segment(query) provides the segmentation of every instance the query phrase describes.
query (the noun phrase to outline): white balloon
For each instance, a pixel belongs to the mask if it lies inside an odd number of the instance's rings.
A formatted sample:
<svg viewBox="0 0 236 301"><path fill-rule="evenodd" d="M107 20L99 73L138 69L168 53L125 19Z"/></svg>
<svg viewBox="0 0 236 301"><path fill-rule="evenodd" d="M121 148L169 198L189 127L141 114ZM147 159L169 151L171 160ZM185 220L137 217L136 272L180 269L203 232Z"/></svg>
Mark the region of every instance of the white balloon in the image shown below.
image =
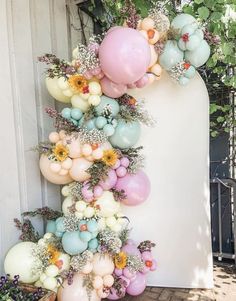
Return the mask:
<svg viewBox="0 0 236 301"><path fill-rule="evenodd" d="M103 217L110 217L114 215L120 211L120 203L115 201L114 197L112 192L108 191L104 191L102 195L102 196L97 199L96 204L100 206L100 216Z"/></svg>
<svg viewBox="0 0 236 301"><path fill-rule="evenodd" d="M62 205L62 213L63 211L64 215L68 215L70 214L69 207L71 207L74 203L73 197L71 196L69 196L65 198Z"/></svg>
<svg viewBox="0 0 236 301"><path fill-rule="evenodd" d="M83 113L87 111L89 107L89 104L87 100L83 99L78 95L73 95L71 99L71 103L74 108L79 108Z"/></svg>
<svg viewBox="0 0 236 301"><path fill-rule="evenodd" d="M46 77L46 86L50 95L57 100L64 103L70 103L70 97L66 96L62 93L62 91L58 86L58 78L52 78Z"/></svg>
<svg viewBox="0 0 236 301"><path fill-rule="evenodd" d="M20 276L20 280L25 283L32 283L36 282L39 278L41 273L37 272L33 273L33 269L35 266L35 264L39 263L36 258L32 255L32 250L36 245L35 243L31 242L21 242L12 247L8 252L5 259L4 266L5 272L6 274L10 274L10 277L13 278L15 274Z"/></svg>
<svg viewBox="0 0 236 301"><path fill-rule="evenodd" d="M48 277L44 280L43 285L44 287L49 290L54 290L57 286L57 282L56 278L52 277Z"/></svg>
<svg viewBox="0 0 236 301"><path fill-rule="evenodd" d="M83 201L77 201L75 204L75 209L80 212L82 212L86 209L87 205L87 203Z"/></svg>
<svg viewBox="0 0 236 301"><path fill-rule="evenodd" d="M61 191L62 195L65 197L69 196L70 194L70 189L68 185L67 185L63 186L63 187Z"/></svg>
<svg viewBox="0 0 236 301"><path fill-rule="evenodd" d="M60 273L65 270L68 270L70 266L70 256L67 254L63 253L62 252L58 258L58 261L62 261L62 265L60 268L59 267Z"/></svg>
<svg viewBox="0 0 236 301"><path fill-rule="evenodd" d="M55 265L50 265L46 268L45 273L48 277L55 277L59 274L59 270L57 266ZM41 281L41 278L40 279Z"/></svg>
<svg viewBox="0 0 236 301"><path fill-rule="evenodd" d="M90 218L94 215L95 211L94 208L90 207L87 207L84 211L84 215L86 218Z"/></svg>

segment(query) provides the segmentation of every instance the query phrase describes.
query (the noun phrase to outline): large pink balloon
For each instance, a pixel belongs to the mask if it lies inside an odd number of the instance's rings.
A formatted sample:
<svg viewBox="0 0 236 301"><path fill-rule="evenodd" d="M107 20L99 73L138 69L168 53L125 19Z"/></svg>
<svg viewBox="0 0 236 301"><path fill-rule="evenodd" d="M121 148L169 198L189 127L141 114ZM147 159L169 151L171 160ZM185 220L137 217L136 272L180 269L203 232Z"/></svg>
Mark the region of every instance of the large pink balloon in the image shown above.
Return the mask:
<svg viewBox="0 0 236 301"><path fill-rule="evenodd" d="M115 187L118 190L124 190L126 196L127 196L125 200L122 201L123 204L130 206L134 206L142 203L148 198L150 191L150 182L147 176L144 172L140 170L135 174L128 174L128 173L123 177L119 178Z"/></svg>
<svg viewBox="0 0 236 301"><path fill-rule="evenodd" d="M50 167L51 162L46 155L42 155L40 158L39 164L41 172L46 179L47 180L52 183L61 185L63 184L67 184L73 181L69 174L65 175L59 175L59 174L52 171Z"/></svg>
<svg viewBox="0 0 236 301"><path fill-rule="evenodd" d="M121 96L126 93L127 89L127 85L123 84L118 84L113 82L109 79L107 77L103 77L101 81L100 82L103 94L112 98L117 98Z"/></svg>
<svg viewBox="0 0 236 301"><path fill-rule="evenodd" d="M101 65L101 69L108 78L114 82L120 84L130 84L135 82L141 78L146 72L148 68L150 62L151 54L149 45L146 39L136 30L129 28L121 27L110 31L103 40L99 49L99 57Z"/></svg>
<svg viewBox="0 0 236 301"><path fill-rule="evenodd" d="M90 162L87 160L83 158L78 158L73 160L72 168L69 171L69 173L72 179L79 182L83 182L89 179L90 178L90 174L85 171L92 165L92 162Z"/></svg>
<svg viewBox="0 0 236 301"><path fill-rule="evenodd" d="M73 278L73 283L69 286L67 280L64 281L63 286L60 287L58 292L57 299L59 301L100 301L100 299L97 294L95 290L92 291L91 296L90 298L87 293L86 286L83 285L84 279L82 275L78 274L75 274Z"/></svg>
<svg viewBox="0 0 236 301"><path fill-rule="evenodd" d="M130 295L132 296L136 296L142 294L144 291L146 287L146 277L145 275L138 272L135 278L130 284L127 288L126 292Z"/></svg>

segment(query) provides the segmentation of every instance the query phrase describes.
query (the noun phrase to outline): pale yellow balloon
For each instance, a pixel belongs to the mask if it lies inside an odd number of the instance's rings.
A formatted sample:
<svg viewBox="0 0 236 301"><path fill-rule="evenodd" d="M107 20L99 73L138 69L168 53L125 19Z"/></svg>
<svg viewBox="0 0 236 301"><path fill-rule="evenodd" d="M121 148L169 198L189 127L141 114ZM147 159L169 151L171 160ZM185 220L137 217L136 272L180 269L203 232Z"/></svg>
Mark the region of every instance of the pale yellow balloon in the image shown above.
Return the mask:
<svg viewBox="0 0 236 301"><path fill-rule="evenodd" d="M98 106L101 101L101 99L99 95L90 95L88 99L88 103L91 105L96 106Z"/></svg>
<svg viewBox="0 0 236 301"><path fill-rule="evenodd" d="M73 160L72 168L69 171L69 173L72 179L79 182L83 182L89 179L90 178L90 174L87 172L86 171L92 164L92 162L90 162L83 158L78 158Z"/></svg>
<svg viewBox="0 0 236 301"><path fill-rule="evenodd" d="M66 197L70 195L70 189L68 185L66 185L62 187L61 192L64 197Z"/></svg>
<svg viewBox="0 0 236 301"><path fill-rule="evenodd" d="M110 217L114 215L120 211L120 203L116 201L115 200L112 192L108 191L104 191L102 195L102 196L97 199L96 204L100 206L100 211L99 213L101 217Z"/></svg>
<svg viewBox="0 0 236 301"><path fill-rule="evenodd" d="M58 78L52 78L46 77L46 86L50 95L57 100L64 103L70 103L71 100L70 97L66 96L62 93L63 89L62 91L58 86Z"/></svg>
<svg viewBox="0 0 236 301"><path fill-rule="evenodd" d="M107 275L111 275L113 273L114 269L114 265L113 260L111 256L107 254L96 253L95 255L94 253L92 264L93 262L93 270L94 274L99 276L103 277Z"/></svg>
<svg viewBox="0 0 236 301"><path fill-rule="evenodd" d="M89 90L90 94L95 95L99 95L101 92L101 86L98 82L94 81L93 81L89 83Z"/></svg>
<svg viewBox="0 0 236 301"><path fill-rule="evenodd" d="M69 215L70 213L69 208L75 203L73 197L71 196L67 196L64 200L62 204L62 211L64 214L65 215Z"/></svg>
<svg viewBox="0 0 236 301"><path fill-rule="evenodd" d="M68 81L68 80L63 77L61 77L57 79L57 83L59 88L62 90L68 89L70 87Z"/></svg>
<svg viewBox="0 0 236 301"><path fill-rule="evenodd" d="M50 165L52 161L50 161L46 155L41 155L39 163L40 168L41 172L46 179L50 182L56 184L67 184L73 181L69 174L65 175L59 175L59 174L54 172L50 169Z"/></svg>
<svg viewBox="0 0 236 301"><path fill-rule="evenodd" d="M62 262L62 264L59 268L60 273L65 270L68 270L70 266L70 256L67 254L63 253L62 252L58 258L59 259L57 260Z"/></svg>
<svg viewBox="0 0 236 301"><path fill-rule="evenodd" d="M114 277L111 275L108 275L104 276L103 280L104 286L111 287L114 283Z"/></svg>
<svg viewBox="0 0 236 301"><path fill-rule="evenodd" d="M71 98L74 94L74 92L69 88L70 89L62 90L62 93L66 96Z"/></svg>
<svg viewBox="0 0 236 301"><path fill-rule="evenodd" d="M103 278L102 277L97 275L97 276L94 277L93 281L93 285L94 289L99 289L103 287Z"/></svg>
<svg viewBox="0 0 236 301"><path fill-rule="evenodd" d="M154 20L149 17L145 18L144 18L141 23L141 27L144 31L145 29L146 31L150 29L154 29L155 25L155 24Z"/></svg>
<svg viewBox="0 0 236 301"><path fill-rule="evenodd" d="M52 277L47 277L43 282L43 287L49 290L54 290L57 286L57 282L56 278Z"/></svg>
<svg viewBox="0 0 236 301"><path fill-rule="evenodd" d="M78 95L73 95L71 99L71 103L74 108L78 108L84 113L88 110L89 106L89 104L87 100L83 99Z"/></svg>
<svg viewBox="0 0 236 301"><path fill-rule="evenodd" d="M151 58L149 66L149 68L151 67L157 62L158 56L155 50L153 45L149 45L150 47L151 54Z"/></svg>
<svg viewBox="0 0 236 301"><path fill-rule="evenodd" d="M20 242L11 248L8 252L5 258L4 265L4 269L6 274L10 274L11 279L12 278L16 275L20 275L20 280L25 283L33 283L39 280L40 274L40 272L33 272L33 269L38 262L36 258L34 257L32 253L32 249L36 247L36 244L32 242Z"/></svg>
<svg viewBox="0 0 236 301"><path fill-rule="evenodd" d="M158 64L156 64L152 66L151 71L153 73L158 77L160 77L162 72L162 67Z"/></svg>

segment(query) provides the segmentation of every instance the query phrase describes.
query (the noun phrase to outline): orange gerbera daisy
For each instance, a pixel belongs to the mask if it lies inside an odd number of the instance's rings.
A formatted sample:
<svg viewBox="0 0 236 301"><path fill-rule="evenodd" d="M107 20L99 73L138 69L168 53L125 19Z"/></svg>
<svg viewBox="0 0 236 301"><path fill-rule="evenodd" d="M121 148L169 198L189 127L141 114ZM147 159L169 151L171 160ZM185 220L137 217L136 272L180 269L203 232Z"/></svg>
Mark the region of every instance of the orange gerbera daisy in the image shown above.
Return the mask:
<svg viewBox="0 0 236 301"><path fill-rule="evenodd" d="M116 268L121 269L125 268L127 263L127 256L125 252L119 252L119 253L115 255L115 264Z"/></svg>
<svg viewBox="0 0 236 301"><path fill-rule="evenodd" d="M74 91L79 93L83 93L88 90L88 81L81 75L72 75L68 80L68 82L70 86Z"/></svg>
<svg viewBox="0 0 236 301"><path fill-rule="evenodd" d="M55 264L58 260L60 255L60 253L54 246L50 245L49 245L47 249L50 257L49 261L51 264Z"/></svg>
<svg viewBox="0 0 236 301"><path fill-rule="evenodd" d="M61 162L65 160L68 157L69 151L68 147L61 144L56 145L53 149L53 153L56 159L56 160Z"/></svg>
<svg viewBox="0 0 236 301"><path fill-rule="evenodd" d="M111 166L115 165L115 164L118 159L118 155L116 151L112 149L107 150L103 151L103 155L102 160L106 165Z"/></svg>

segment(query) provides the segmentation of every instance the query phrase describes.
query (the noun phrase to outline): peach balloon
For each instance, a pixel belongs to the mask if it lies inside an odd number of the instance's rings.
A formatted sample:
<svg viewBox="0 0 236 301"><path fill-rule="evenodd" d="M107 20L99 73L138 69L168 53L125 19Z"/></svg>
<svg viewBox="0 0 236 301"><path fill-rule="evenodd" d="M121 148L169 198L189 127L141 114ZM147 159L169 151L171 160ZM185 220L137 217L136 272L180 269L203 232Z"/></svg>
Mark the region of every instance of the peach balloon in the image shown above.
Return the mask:
<svg viewBox="0 0 236 301"><path fill-rule="evenodd" d="M157 62L158 56L155 50L153 45L149 45L150 47L151 54L151 58L150 62L149 67L151 67Z"/></svg>
<svg viewBox="0 0 236 301"><path fill-rule="evenodd" d="M107 292L103 291L103 288L99 288L101 289L97 290L97 295L102 299L107 298L109 294L109 292Z"/></svg>
<svg viewBox="0 0 236 301"><path fill-rule="evenodd" d="M93 272L97 275L104 277L104 276L112 274L114 270L114 264L111 256L107 254L105 254L95 253L93 259Z"/></svg>
<svg viewBox="0 0 236 301"><path fill-rule="evenodd" d="M73 159L75 159L81 157L81 149L80 142L79 138L69 137L67 136L66 138L67 142L67 146L69 150L69 157Z"/></svg>
<svg viewBox="0 0 236 301"><path fill-rule="evenodd" d="M142 29L148 31L146 30L153 29L155 27L155 23L154 20L148 17L146 18L144 18L141 23L141 27Z"/></svg>
<svg viewBox="0 0 236 301"><path fill-rule="evenodd" d="M67 169L63 169L63 168L59 171L59 175L63 176L68 174L68 170Z"/></svg>
<svg viewBox="0 0 236 301"><path fill-rule="evenodd" d="M83 182L89 179L90 178L90 174L85 171L92 165L92 162L90 162L87 160L83 158L78 158L73 160L72 168L70 169L69 173L72 179L76 181Z"/></svg>
<svg viewBox="0 0 236 301"><path fill-rule="evenodd" d="M82 273L87 274L88 274L92 271L93 267L92 263L88 262L90 263L88 263L83 267L82 272Z"/></svg>
<svg viewBox="0 0 236 301"><path fill-rule="evenodd" d="M88 144L84 144L82 147L82 154L85 156L90 156L92 153L92 147Z"/></svg>
<svg viewBox="0 0 236 301"><path fill-rule="evenodd" d="M49 134L49 138L50 142L55 143L57 143L60 139L60 137L58 133L56 132L52 132Z"/></svg>
<svg viewBox="0 0 236 301"><path fill-rule="evenodd" d="M114 277L111 275L108 275L104 276L103 280L104 286L111 287L114 283Z"/></svg>
<svg viewBox="0 0 236 301"><path fill-rule="evenodd" d="M62 168L68 170L72 167L72 159L68 158L64 160L61 164Z"/></svg>
<svg viewBox="0 0 236 301"><path fill-rule="evenodd" d="M60 163L52 162L51 164L50 162L50 167L51 171L55 173L59 173L61 169L61 164Z"/></svg>
<svg viewBox="0 0 236 301"><path fill-rule="evenodd" d="M59 135L60 139L64 139L66 136L66 132L63 130L62 129L59 133Z"/></svg>
<svg viewBox="0 0 236 301"><path fill-rule="evenodd" d="M148 73L149 83L150 84L151 84L155 81L156 77L154 74L150 73Z"/></svg>
<svg viewBox="0 0 236 301"><path fill-rule="evenodd" d="M102 277L97 275L96 277L95 275L93 282L93 286L95 289L99 289L103 287L103 281Z"/></svg>
<svg viewBox="0 0 236 301"><path fill-rule="evenodd" d="M73 181L73 180L69 175L69 174L62 176L58 174L53 172L50 168L50 163L51 165L52 161L50 161L46 155L41 155L39 163L40 168L41 172L46 179L50 182L56 184L67 184Z"/></svg>
<svg viewBox="0 0 236 301"><path fill-rule="evenodd" d="M64 281L63 285L59 287L57 298L58 301L79 301L77 300L84 301L99 301L101 300L96 291L95 290L91 291L91 296L88 296L86 288L86 286L84 286L84 276L80 274L75 274L73 278L73 284L69 285L67 280Z"/></svg>
<svg viewBox="0 0 236 301"><path fill-rule="evenodd" d="M100 148L98 148L92 152L92 157L96 160L98 160L102 158L103 156L103 152L102 148L98 147Z"/></svg>

